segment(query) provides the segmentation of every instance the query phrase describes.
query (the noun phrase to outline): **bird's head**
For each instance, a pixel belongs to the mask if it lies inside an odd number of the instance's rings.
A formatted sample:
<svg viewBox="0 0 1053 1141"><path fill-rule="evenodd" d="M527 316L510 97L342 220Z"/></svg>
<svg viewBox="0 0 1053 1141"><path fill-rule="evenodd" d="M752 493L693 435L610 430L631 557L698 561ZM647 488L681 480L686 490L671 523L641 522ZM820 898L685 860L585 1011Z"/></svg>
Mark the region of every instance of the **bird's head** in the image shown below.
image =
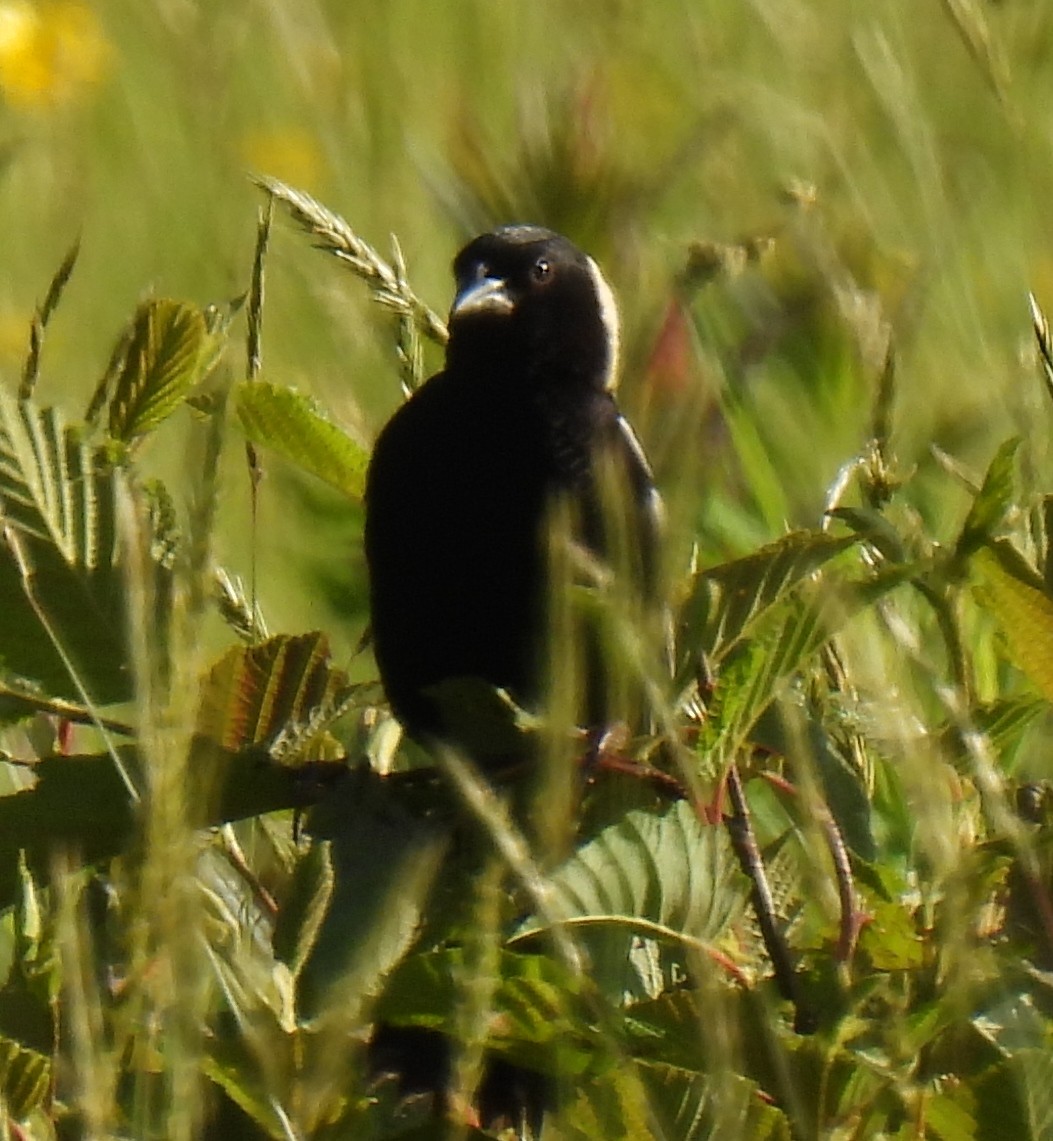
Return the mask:
<svg viewBox="0 0 1053 1141"><path fill-rule="evenodd" d="M541 384L581 384L601 390L612 390L616 380L620 328L613 293L594 261L561 235L539 227L514 224L477 237L459 252L452 265L458 290L449 317L448 361L487 365L486 371Z"/></svg>

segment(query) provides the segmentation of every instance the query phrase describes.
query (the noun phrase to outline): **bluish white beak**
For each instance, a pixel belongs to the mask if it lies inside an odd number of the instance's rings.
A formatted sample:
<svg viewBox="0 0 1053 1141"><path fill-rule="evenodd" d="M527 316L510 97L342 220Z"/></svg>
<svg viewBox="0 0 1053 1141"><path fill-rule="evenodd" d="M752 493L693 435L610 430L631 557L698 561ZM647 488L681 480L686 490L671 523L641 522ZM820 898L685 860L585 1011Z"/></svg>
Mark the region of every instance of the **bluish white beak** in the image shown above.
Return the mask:
<svg viewBox="0 0 1053 1141"><path fill-rule="evenodd" d="M507 282L501 278L484 277L466 286L456 295L450 313L450 319L473 315L489 314L494 315L507 315L513 311L515 304L508 290Z"/></svg>

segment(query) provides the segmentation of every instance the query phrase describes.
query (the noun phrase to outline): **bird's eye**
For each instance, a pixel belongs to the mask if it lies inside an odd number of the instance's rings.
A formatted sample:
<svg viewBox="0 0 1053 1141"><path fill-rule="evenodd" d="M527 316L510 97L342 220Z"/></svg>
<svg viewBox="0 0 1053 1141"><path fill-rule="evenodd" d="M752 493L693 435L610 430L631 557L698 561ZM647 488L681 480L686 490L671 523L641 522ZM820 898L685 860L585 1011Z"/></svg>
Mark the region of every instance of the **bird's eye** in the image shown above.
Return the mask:
<svg viewBox="0 0 1053 1141"><path fill-rule="evenodd" d="M538 282L544 282L551 276L551 266L548 260L544 258L539 258L535 263L532 270L534 280Z"/></svg>

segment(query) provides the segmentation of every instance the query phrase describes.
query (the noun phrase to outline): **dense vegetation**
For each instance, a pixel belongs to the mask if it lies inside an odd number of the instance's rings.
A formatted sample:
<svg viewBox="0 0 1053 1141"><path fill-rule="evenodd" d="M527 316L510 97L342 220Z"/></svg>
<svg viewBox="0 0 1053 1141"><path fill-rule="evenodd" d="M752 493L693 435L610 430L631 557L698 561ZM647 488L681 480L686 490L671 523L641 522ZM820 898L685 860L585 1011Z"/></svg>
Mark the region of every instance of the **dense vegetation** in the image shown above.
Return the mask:
<svg viewBox="0 0 1053 1141"><path fill-rule="evenodd" d="M1053 405L1048 211L1053 165L1043 112L1053 93L1053 11L1021 0L825 5L815 0L624 4L360 3L0 3L0 832L0 1136L418 1138L482 1135L474 1092L497 1058L550 1078L559 1095L545 1138L1041 1138L1053 1135L1053 919L1048 701L1053 700ZM613 735L592 767L559 699L534 718L471 686L451 687L448 711L475 732L530 738L536 771L493 788L457 753L430 758L404 742L384 708L370 657L361 548L361 491L369 441L385 414L440 361L449 258L466 235L510 219L559 228L595 255L618 288L625 323L622 399L652 456L669 511L663 582L675 639L672 677L657 671L611 577L566 578L567 624L552 630L554 697L575 685L565 642L577 611L599 617L622 675L647 694L653 733ZM452 1050L444 1120L378 1068L367 1044L376 1025L445 1034Z"/></svg>

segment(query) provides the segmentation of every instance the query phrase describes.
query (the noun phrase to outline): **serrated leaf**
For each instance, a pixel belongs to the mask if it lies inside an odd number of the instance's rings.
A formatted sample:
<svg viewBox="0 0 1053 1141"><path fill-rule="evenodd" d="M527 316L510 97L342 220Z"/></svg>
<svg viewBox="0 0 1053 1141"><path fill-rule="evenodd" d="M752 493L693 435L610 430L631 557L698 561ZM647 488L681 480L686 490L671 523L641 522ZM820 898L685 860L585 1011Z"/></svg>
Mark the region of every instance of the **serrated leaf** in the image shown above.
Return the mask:
<svg viewBox="0 0 1053 1141"><path fill-rule="evenodd" d="M567 1141L594 1141L597 1137L609 1141L631 1141L665 1135L657 1132L644 1088L634 1067L621 1066L578 1086L574 1102L559 1115L559 1136Z"/></svg>
<svg viewBox="0 0 1053 1141"><path fill-rule="evenodd" d="M740 873L725 830L702 824L689 804L681 801L661 815L635 810L588 842L550 876L554 910L571 926L583 928L612 924L628 935L640 934L669 941L711 944L725 932L744 906L748 885ZM523 923L515 935L516 941L546 929L536 916Z"/></svg>
<svg viewBox="0 0 1053 1141"><path fill-rule="evenodd" d="M279 635L253 646L232 648L212 667L203 685L197 729L199 735L232 752L261 745L277 760L332 760L344 754L326 734L329 724L341 713L354 690L344 672L331 666L327 639L319 632L295 636Z"/></svg>
<svg viewBox="0 0 1053 1141"><path fill-rule="evenodd" d="M50 543L68 563L93 569L112 560L115 541L114 532L110 469L102 452L85 444L67 425L61 412L54 409L39 409L30 401L15 401L4 389L0 389L0 499L4 522L17 528L21 534Z"/></svg>
<svg viewBox="0 0 1053 1141"><path fill-rule="evenodd" d="M1018 1078L1023 1088L1023 1098L1032 1136L1036 1138L1047 1138L1053 1135L1053 1057L1048 1049L1023 1049L1014 1058Z"/></svg>
<svg viewBox="0 0 1053 1141"><path fill-rule="evenodd" d="M692 593L681 614L679 643L691 652L699 652L715 664L749 632L754 624L801 583L830 560L859 541L857 536L836 537L824 532L799 531L793 532L745 557L701 572Z"/></svg>
<svg viewBox="0 0 1053 1141"><path fill-rule="evenodd" d="M259 1074L257 1062L239 1040L232 1045L228 1040L210 1041L210 1053L201 1059L202 1073L222 1091L260 1131L273 1141L287 1141L289 1136L288 1123L281 1113L273 1094Z"/></svg>
<svg viewBox="0 0 1053 1141"><path fill-rule="evenodd" d="M681 988L652 1000L637 1003L626 1012L624 1023L628 1047L637 1059L647 1062L657 1062L687 1070L697 1069L699 1064L698 1035L699 1026L705 1015L698 990Z"/></svg>
<svg viewBox="0 0 1053 1141"><path fill-rule="evenodd" d="M799 728L806 736L822 787L825 801L844 840L853 853L868 861L875 860L877 853L877 847L872 828L871 802L864 783L857 769L850 764L817 718L810 718Z"/></svg>
<svg viewBox="0 0 1053 1141"><path fill-rule="evenodd" d="M126 346L117 374L109 406L108 431L112 438L129 443L153 430L177 408L203 377L206 364L213 356L214 340L202 311L194 306L168 299L151 299L140 304L125 336Z"/></svg>
<svg viewBox="0 0 1053 1141"><path fill-rule="evenodd" d="M334 872L329 842L320 842L313 845L297 864L287 899L278 916L273 937L274 955L288 965L294 978L299 974L314 948L334 891Z"/></svg>
<svg viewBox="0 0 1053 1141"><path fill-rule="evenodd" d="M970 564L979 604L994 615L1002 633L1009 658L1030 680L1048 700L1053 701L1053 602L1040 587L1041 581L1007 542L1001 541L982 548L973 555Z"/></svg>
<svg viewBox="0 0 1053 1141"><path fill-rule="evenodd" d="M924 945L916 930L915 922L902 903L880 901L873 904L870 909L870 920L864 927L860 935L859 944L860 950L868 956L872 965L878 970L889 971L910 970L921 966L925 959Z"/></svg>
<svg viewBox="0 0 1053 1141"><path fill-rule="evenodd" d="M971 505L956 546L957 555L966 555L990 538L997 527L1001 524L1015 501L1016 482L1015 473L1016 455L1022 442L1019 437L1013 437L1003 443L997 451L988 468L982 487Z"/></svg>
<svg viewBox="0 0 1053 1141"><path fill-rule="evenodd" d="M1007 766L1026 732L1035 721L1047 708L1045 700L1035 696L1022 696L997 701L991 704L977 706L971 712L972 723L988 740L992 753L1000 758ZM949 743L965 756L965 749L961 742L960 734L956 732L950 735Z"/></svg>
<svg viewBox="0 0 1053 1141"><path fill-rule="evenodd" d="M502 949L496 959L496 979L492 994L493 1013L486 1044L512 1061L550 1074L576 1077L603 1069L610 1045L595 1024L587 983L551 957ZM464 1028L455 1017L455 1004L462 999L467 960L464 947L448 947L409 956L393 971L376 1009L377 1019L392 1026L431 1028L451 1035Z"/></svg>
<svg viewBox="0 0 1053 1141"><path fill-rule="evenodd" d="M361 501L364 491L368 454L356 441L327 417L313 400L291 389L259 381L241 383L234 391L235 407L246 436L255 444L274 452L294 465L324 481L353 500Z"/></svg>
<svg viewBox="0 0 1053 1141"><path fill-rule="evenodd" d="M323 920L312 937L308 957L297 973L301 1015L311 1016L338 986L344 1004L360 1004L372 999L378 993L379 983L404 955L417 935L435 881L450 840L450 826L409 805L396 785L364 766L347 775L311 813L306 827L316 842L328 842L333 876L332 895Z"/></svg>
<svg viewBox="0 0 1053 1141"><path fill-rule="evenodd" d="M82 696L29 598L35 598L91 696L102 704L125 700L131 696L131 678L125 662L124 631L128 584L118 565L117 506L120 478L101 449L89 446L55 409L38 409L32 402L15 400L0 387L0 599L0 655L8 671L42 683L51 694L74 699Z"/></svg>
<svg viewBox="0 0 1053 1141"><path fill-rule="evenodd" d="M791 1141L790 1122L779 1109L761 1100L757 1086L746 1078L728 1074L716 1077L665 1065L644 1064L638 1067L654 1114L663 1127L663 1136L682 1141L712 1141L731 1136L748 1141ZM699 1062L699 1025L697 1021L692 1028L696 1067Z"/></svg>
<svg viewBox="0 0 1053 1141"><path fill-rule="evenodd" d="M717 773L745 744L757 720L793 676L850 618L911 577L911 567L892 567L863 582L822 585L812 598L791 600L785 619L775 612L754 638L744 644L723 667L696 750L711 772Z"/></svg>
<svg viewBox="0 0 1053 1141"><path fill-rule="evenodd" d="M986 1141L1030 1141L1048 1137L1053 1123L1050 1098L1053 1093L1053 1075L1050 1071L1048 1051L1025 1049L985 1070L969 1084L977 1102L976 1118L979 1136ZM1031 1071L1039 1080L1037 1086L1031 1081ZM1036 1129L1036 1117L1045 1127Z"/></svg>
<svg viewBox="0 0 1053 1141"><path fill-rule="evenodd" d="M49 1096L51 1085L51 1063L49 1058L8 1038L0 1036L0 1105L13 1120L23 1120Z"/></svg>

